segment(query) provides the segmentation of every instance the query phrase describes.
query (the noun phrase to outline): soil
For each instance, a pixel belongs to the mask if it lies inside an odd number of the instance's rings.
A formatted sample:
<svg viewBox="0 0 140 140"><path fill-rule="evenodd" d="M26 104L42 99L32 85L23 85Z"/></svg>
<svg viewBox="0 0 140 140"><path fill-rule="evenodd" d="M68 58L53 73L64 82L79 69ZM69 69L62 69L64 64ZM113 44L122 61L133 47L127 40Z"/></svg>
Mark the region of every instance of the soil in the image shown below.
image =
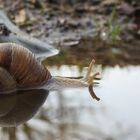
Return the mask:
<svg viewBox="0 0 140 140"><path fill-rule="evenodd" d="M126 1L116 2L112 0L90 0L86 2L81 0L78 1L68 0L59 1L55 0L51 1L39 0L30 0L26 1L18 0L12 1L6 0L4 1L0 1L1 4L0 7L7 12L8 15L14 23L18 25L21 29L33 36L39 38L52 44L60 49L60 53L58 56L48 59L48 63L55 64L60 64L64 63L75 64L80 63L81 65L84 60L90 60L94 57L98 63L105 65L114 65L118 64L122 65L131 64L136 65L140 64L140 20L139 22L140 17L139 13L140 9L140 5L138 1L135 1L127 3ZM52 63L52 59L55 60L54 63Z"/></svg>

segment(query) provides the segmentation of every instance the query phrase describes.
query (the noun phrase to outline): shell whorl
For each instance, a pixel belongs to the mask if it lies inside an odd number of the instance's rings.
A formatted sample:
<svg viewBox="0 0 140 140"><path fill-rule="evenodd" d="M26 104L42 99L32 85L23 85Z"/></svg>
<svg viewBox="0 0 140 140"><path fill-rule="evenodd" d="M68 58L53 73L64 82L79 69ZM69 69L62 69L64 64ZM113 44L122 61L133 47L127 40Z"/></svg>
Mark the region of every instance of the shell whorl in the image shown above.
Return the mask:
<svg viewBox="0 0 140 140"><path fill-rule="evenodd" d="M11 43L0 43L0 67L5 69L11 76L15 81L17 86L17 87L22 88L34 88L34 87L43 85L43 83L45 83L51 78L51 74L50 73L45 66L44 66L39 62L38 62L33 54L27 49L17 44Z"/></svg>

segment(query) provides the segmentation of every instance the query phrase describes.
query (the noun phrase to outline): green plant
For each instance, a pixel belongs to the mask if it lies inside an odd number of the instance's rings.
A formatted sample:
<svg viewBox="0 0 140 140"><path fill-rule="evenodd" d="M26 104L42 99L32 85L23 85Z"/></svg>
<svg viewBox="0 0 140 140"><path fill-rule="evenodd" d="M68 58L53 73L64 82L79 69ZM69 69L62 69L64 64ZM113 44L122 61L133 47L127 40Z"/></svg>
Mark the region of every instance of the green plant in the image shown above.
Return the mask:
<svg viewBox="0 0 140 140"><path fill-rule="evenodd" d="M120 30L121 24L117 22L115 24L114 22L116 17L116 13L117 9L116 11L117 7L117 3L120 1L116 1L116 2L115 6L114 6L111 14L108 19L107 23L111 37L112 42L115 43L117 42L117 38L120 32Z"/></svg>

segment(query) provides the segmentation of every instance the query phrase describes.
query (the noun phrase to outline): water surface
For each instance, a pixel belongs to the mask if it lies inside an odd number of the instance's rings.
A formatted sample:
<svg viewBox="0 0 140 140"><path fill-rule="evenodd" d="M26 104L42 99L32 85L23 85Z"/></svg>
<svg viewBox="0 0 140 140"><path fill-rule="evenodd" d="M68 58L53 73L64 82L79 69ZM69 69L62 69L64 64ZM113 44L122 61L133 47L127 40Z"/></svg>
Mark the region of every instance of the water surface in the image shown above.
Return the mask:
<svg viewBox="0 0 140 140"><path fill-rule="evenodd" d="M68 134L67 134L66 130L71 132L71 134L75 139L74 134L81 136L86 139L88 138L93 139L93 138L102 139L101 137L110 137L113 139L121 139L125 140L131 139L136 140L140 138L138 133L140 129L140 112L139 108L140 104L139 100L140 98L140 92L139 94L140 89L139 85L140 81L140 66L129 66L121 68L118 66L113 67L108 67L103 69L101 73L102 73L102 79L100 82L100 86L94 88L96 94L102 99L98 102L92 99L86 88L72 89L67 89L63 91L59 92L54 92L50 94L47 101L44 105L45 109L51 108L51 111L46 113L50 118L52 123L57 123L62 125L63 123L65 130L63 137L68 138ZM86 69L80 71L77 66L68 66L64 65L59 68L54 66L49 68L53 75L72 76L78 76L82 75L86 73ZM73 126L74 124L79 124L79 129ZM84 132L84 134L82 129L86 127L88 128ZM31 120L28 124L32 124L35 121ZM52 116L50 115L55 114Z"/></svg>
<svg viewBox="0 0 140 140"><path fill-rule="evenodd" d="M139 86L140 80L140 66L132 66L122 67L117 66L113 67L107 67L102 69L98 68L102 75L102 79L99 86L94 88L96 94L102 99L99 101L93 100L88 92L87 88L70 89L66 89L62 91L51 92L48 97L42 108L40 108L37 114L29 121L24 125L19 126L15 129L10 129L6 130L2 128L0 134L0 139L6 138L10 140L14 133L16 139L24 140L33 139L37 140L40 139L45 140L46 138L56 140L62 139L67 140L71 139L78 140L94 140L92 139L101 140L140 140L140 135L139 133L140 129L140 112L139 108L140 104L139 100L140 98L140 90ZM49 68L52 74L52 75L71 76L80 76L85 74L88 68L81 69L77 66L62 65L63 66L59 67L54 66ZM9 132L9 138L6 134L5 132Z"/></svg>

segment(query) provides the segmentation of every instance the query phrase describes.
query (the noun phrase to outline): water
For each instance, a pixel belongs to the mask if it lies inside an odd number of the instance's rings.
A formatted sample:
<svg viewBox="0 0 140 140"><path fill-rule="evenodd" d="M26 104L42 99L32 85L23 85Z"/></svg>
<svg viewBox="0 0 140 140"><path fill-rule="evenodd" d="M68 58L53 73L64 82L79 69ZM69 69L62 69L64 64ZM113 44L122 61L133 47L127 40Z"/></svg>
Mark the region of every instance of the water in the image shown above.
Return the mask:
<svg viewBox="0 0 140 140"><path fill-rule="evenodd" d="M49 93L48 91L40 89L34 89L30 90L16 91L9 94L0 94L0 126L3 127L16 127L17 125L25 123L27 121L33 117L42 105L46 99Z"/></svg>
<svg viewBox="0 0 140 140"><path fill-rule="evenodd" d="M140 66L129 66L121 68L118 66L113 67L107 67L101 70L102 75L102 79L99 86L94 88L96 94L102 99L99 101L93 100L88 92L87 88L72 89L68 89L60 91L51 92L42 108L40 108L39 112L25 125L21 125L17 130L16 138L21 140L30 138L29 136L33 139L46 139L46 136L48 139L61 140L63 139L66 140L72 139L77 140L94 140L92 139L101 140L105 139L114 140L140 140L140 133L139 135L140 128L140 112L139 108L140 104L139 100L140 98L140 89L139 85L140 81ZM52 75L71 76L80 76L86 73L87 69L80 70L77 66L71 66L63 65L58 68L54 66L49 68L52 74ZM30 133L26 131L30 129Z"/></svg>
<svg viewBox="0 0 140 140"><path fill-rule="evenodd" d="M101 134L106 135L103 137L111 137L115 139L119 138L124 140L127 139L139 139L139 135L138 133L140 129L140 112L139 108L140 102L139 103L140 91L139 85L140 81L140 66L130 66L122 68L118 66L114 67L109 67L105 68L102 72L102 79L100 82L100 86L95 88L95 92L102 100L98 102L92 99L88 93L88 91L86 88L76 89L67 89L60 93L56 92L50 94L48 98L48 102L45 103L44 108L49 108L51 103L53 105L51 110L56 110L56 112L61 109L65 112L61 114L57 113L61 116L59 117L51 117L51 121L54 123L69 123L67 124L77 123L81 125L86 125L87 127L98 130ZM81 71L75 66L62 66L58 69L55 67L51 67L50 70L54 76L57 72L57 75L68 76L75 76L83 74L87 71L85 70ZM59 102L56 102L58 98L58 94L62 96L62 104L59 109ZM88 137L93 138L93 135L87 134L82 137L86 139ZM76 114L73 110L77 110ZM74 132L78 129L73 129Z"/></svg>

